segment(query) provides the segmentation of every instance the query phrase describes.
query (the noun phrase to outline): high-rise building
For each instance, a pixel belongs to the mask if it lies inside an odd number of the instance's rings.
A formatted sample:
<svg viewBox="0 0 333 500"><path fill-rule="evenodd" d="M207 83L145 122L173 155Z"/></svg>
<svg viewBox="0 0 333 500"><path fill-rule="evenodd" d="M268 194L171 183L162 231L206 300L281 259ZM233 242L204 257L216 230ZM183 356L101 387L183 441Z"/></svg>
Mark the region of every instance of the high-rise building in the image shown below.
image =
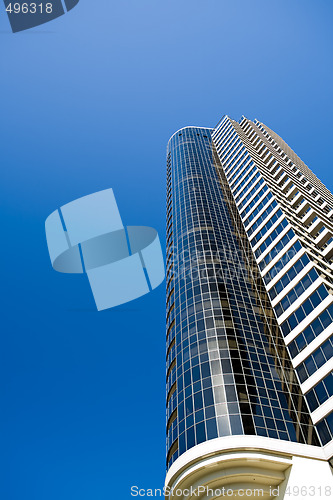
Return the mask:
<svg viewBox="0 0 333 500"><path fill-rule="evenodd" d="M299 491L303 498L333 495L332 457L333 453L333 274L333 196L283 140L260 122L242 118L237 122L225 116L215 128L186 127L176 132L169 141L167 151L167 467L166 485L168 493L172 487L179 498L197 498L195 489L200 487L201 499L218 497L219 490L242 496L241 491L256 488L262 492L261 498L288 498Z"/></svg>

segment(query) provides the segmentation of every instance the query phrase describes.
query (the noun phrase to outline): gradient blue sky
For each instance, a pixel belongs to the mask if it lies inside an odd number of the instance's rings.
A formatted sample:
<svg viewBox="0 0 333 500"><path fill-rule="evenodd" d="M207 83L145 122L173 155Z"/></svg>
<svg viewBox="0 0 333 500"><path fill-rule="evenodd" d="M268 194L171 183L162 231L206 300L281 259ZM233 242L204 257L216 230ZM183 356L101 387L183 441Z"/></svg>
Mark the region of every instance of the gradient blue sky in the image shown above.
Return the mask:
<svg viewBox="0 0 333 500"><path fill-rule="evenodd" d="M1 91L0 95L2 267L1 390L0 400L1 470L0 497L5 500L98 500L130 498L130 486L163 487L165 470L164 375L164 286L135 302L97 314L87 281L81 276L65 276L52 271L44 237L44 220L54 209L76 198L112 186L125 224L155 226L165 243L165 151L169 135L184 125L214 126L225 113L237 119L242 115L259 119L280 134L332 191L333 185L331 150L332 134L332 25L333 3L329 0L252 0L139 0L81 0L77 7L63 17L31 31L12 35L4 7L0 6Z"/></svg>

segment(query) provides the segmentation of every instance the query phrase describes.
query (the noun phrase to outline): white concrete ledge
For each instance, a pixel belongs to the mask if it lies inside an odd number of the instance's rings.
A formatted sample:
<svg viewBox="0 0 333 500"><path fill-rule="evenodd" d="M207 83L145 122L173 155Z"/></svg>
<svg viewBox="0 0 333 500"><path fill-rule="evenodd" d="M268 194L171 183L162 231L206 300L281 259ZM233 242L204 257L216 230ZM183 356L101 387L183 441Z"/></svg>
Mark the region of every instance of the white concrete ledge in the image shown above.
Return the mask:
<svg viewBox="0 0 333 500"><path fill-rule="evenodd" d="M328 485L333 486L333 477L324 448L257 436L247 436L241 435L214 439L200 444L192 448L180 456L171 467L167 474L165 485L168 492L166 499L170 500L176 496L169 491L177 491L176 497L185 500L196 498L202 500L224 497L214 493L224 488L233 492L232 496L238 498L240 489L255 491L261 490L260 498L269 499L275 498L280 499L289 498L284 495L287 485L300 483L300 487L305 484L309 490L311 497L310 484L319 480ZM311 471L315 471L315 478L311 477Z"/></svg>

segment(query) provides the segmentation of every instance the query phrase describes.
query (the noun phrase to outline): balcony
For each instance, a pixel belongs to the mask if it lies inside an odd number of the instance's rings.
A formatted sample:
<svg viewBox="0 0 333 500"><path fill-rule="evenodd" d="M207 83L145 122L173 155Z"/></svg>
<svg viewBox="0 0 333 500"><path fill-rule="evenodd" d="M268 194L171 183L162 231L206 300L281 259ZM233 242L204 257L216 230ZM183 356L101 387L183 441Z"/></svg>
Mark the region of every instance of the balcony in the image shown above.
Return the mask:
<svg viewBox="0 0 333 500"><path fill-rule="evenodd" d="M324 226L322 226L322 227L319 231L314 237L315 237L314 243L320 247L327 241L329 240L332 235L330 231Z"/></svg>
<svg viewBox="0 0 333 500"><path fill-rule="evenodd" d="M332 259L333 255L333 238L330 238L326 244L324 244L322 251L323 256L328 260Z"/></svg>
<svg viewBox="0 0 333 500"><path fill-rule="evenodd" d="M308 230L308 231L314 238L318 236L319 231L324 224L323 223L318 217L319 216L315 216L309 223L305 224L305 226Z"/></svg>

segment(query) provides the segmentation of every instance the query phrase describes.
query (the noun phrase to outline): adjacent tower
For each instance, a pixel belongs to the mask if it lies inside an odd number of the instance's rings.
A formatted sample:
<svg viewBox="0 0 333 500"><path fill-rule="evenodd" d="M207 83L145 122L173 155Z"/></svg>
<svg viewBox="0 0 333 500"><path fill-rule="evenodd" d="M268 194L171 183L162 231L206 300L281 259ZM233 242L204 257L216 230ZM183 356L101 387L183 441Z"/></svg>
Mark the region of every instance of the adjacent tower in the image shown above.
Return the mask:
<svg viewBox="0 0 333 500"><path fill-rule="evenodd" d="M215 129L187 127L176 132L168 142L167 159L167 486L177 488L185 499L188 487L228 488L236 495L240 488L262 487L264 498L274 498L274 487L279 489L279 498L284 498L284 490L296 481L300 470L310 469L332 486L332 477L328 460L333 456L333 386L332 382L333 322L333 295L331 258L333 254L333 196L285 143L264 125L244 118L236 122L225 116Z"/></svg>

